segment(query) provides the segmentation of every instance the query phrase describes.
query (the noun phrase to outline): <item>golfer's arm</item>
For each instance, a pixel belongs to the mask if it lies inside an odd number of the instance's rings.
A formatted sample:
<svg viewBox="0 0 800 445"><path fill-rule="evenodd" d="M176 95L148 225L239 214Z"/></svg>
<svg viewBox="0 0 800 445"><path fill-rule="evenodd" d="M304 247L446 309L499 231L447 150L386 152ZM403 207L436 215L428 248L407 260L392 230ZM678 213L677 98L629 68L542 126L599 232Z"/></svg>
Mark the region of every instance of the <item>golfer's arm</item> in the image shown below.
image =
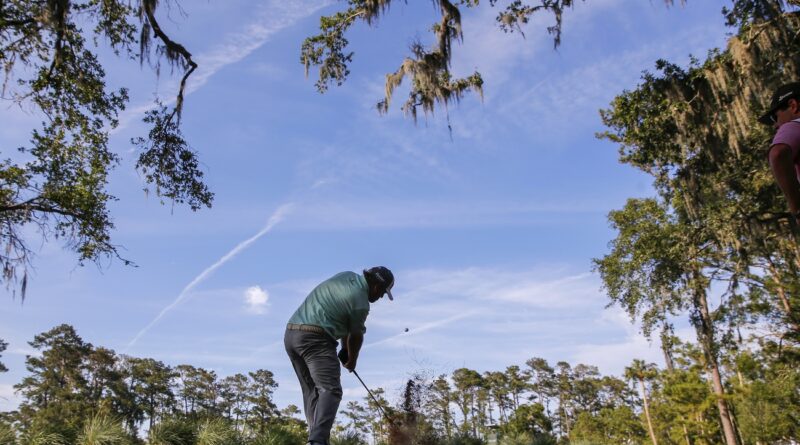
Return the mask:
<svg viewBox="0 0 800 445"><path fill-rule="evenodd" d="M351 363L356 363L361 348L363 343L363 334L359 331L355 331L357 332L352 332L348 335L347 342L348 358Z"/></svg>

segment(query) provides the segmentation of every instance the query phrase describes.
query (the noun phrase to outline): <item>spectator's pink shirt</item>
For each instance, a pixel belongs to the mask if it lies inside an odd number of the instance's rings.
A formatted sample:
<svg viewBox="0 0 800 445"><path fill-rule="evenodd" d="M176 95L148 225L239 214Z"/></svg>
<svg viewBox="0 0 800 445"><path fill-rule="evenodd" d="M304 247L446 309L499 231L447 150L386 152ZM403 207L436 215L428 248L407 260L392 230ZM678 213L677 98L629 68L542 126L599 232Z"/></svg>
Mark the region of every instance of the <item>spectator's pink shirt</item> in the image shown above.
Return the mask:
<svg viewBox="0 0 800 445"><path fill-rule="evenodd" d="M800 119L787 122L780 126L775 135L772 142L771 147L780 144L784 144L790 147L795 166L796 173L800 181L800 178L800 150Z"/></svg>

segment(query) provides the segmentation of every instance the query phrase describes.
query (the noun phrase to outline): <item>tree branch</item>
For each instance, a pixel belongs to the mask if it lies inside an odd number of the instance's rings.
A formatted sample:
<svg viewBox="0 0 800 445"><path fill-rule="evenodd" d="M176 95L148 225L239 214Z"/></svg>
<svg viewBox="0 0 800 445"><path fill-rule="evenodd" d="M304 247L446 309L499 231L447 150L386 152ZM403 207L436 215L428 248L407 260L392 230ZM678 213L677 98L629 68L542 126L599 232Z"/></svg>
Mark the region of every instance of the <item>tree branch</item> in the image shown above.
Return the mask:
<svg viewBox="0 0 800 445"><path fill-rule="evenodd" d="M0 206L0 212L7 212L23 210L32 211L37 211L47 213L53 213L79 219L84 218L81 214L69 211L57 207L53 207L38 202L42 199L41 195L24 202L8 206Z"/></svg>
<svg viewBox="0 0 800 445"><path fill-rule="evenodd" d="M190 52L182 45L172 40L164 33L155 17L155 1L144 1L143 4L145 13L148 21L153 30L154 34L162 41L166 48L167 58L169 59L175 55L183 57L186 66L188 66L181 81L177 98L175 108L170 118L177 114L179 121L182 108L186 83L189 77L198 66L193 60Z"/></svg>

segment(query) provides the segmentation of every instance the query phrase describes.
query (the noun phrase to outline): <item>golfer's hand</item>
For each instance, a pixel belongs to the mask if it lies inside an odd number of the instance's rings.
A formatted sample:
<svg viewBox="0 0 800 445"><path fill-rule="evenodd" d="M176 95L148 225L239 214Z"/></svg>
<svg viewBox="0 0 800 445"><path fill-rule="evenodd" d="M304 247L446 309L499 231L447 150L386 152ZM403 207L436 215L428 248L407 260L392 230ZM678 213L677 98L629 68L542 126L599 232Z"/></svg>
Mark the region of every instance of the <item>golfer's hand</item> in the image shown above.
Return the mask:
<svg viewBox="0 0 800 445"><path fill-rule="evenodd" d="M354 360L348 360L345 364L344 362L344 366L349 372L353 372L355 370L356 366L356 361Z"/></svg>

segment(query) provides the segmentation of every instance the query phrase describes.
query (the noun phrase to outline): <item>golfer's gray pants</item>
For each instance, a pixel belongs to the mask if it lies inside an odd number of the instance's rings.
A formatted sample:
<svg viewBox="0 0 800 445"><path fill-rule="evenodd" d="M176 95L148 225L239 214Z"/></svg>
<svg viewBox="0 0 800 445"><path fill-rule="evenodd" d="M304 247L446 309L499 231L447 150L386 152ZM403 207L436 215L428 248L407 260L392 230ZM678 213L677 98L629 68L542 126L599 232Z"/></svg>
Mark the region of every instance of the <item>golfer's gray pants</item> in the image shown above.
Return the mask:
<svg viewBox="0 0 800 445"><path fill-rule="evenodd" d="M309 427L309 441L328 444L330 433L342 396L342 389L340 379L340 366L336 351L337 343L327 335L313 332L286 330L284 339L285 347L301 385L304 401L304 411Z"/></svg>

